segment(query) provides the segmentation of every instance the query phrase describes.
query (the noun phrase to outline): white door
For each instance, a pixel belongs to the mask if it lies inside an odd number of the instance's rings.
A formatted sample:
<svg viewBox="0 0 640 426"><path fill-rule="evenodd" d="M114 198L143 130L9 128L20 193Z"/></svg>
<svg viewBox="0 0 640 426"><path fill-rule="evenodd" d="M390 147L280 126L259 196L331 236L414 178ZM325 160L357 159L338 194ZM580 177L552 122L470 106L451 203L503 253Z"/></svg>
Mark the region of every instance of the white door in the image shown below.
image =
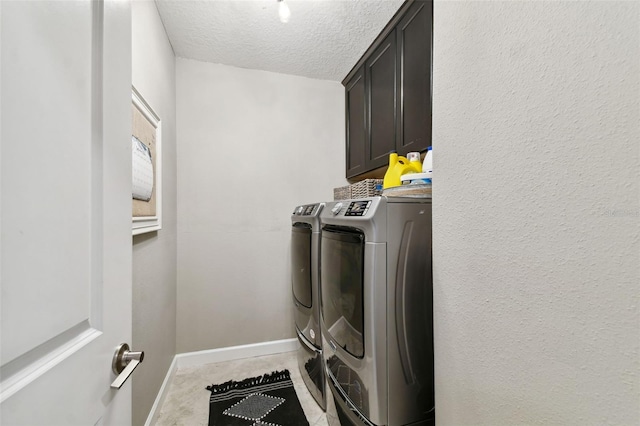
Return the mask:
<svg viewBox="0 0 640 426"><path fill-rule="evenodd" d="M112 357L118 344L131 339L131 27L131 4L127 1L1 0L0 4L1 106L0 112L1 208L1 352L0 424L5 425L86 425L131 424L131 381L118 390L109 388L115 376L111 369Z"/></svg>

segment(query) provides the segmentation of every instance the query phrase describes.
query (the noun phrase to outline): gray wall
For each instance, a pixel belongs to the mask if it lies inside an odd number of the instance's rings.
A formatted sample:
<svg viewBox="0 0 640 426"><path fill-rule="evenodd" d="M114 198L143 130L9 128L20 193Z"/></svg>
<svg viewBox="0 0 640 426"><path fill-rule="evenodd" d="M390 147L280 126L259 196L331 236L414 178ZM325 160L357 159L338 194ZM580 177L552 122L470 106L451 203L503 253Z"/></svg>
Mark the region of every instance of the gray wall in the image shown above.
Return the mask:
<svg viewBox="0 0 640 426"><path fill-rule="evenodd" d="M640 3L632 2L437 2L434 13L433 141L434 151L434 269L436 418L438 425L591 424L640 424L639 335L640 220L639 185Z"/></svg>
<svg viewBox="0 0 640 426"><path fill-rule="evenodd" d="M344 92L340 83L226 66L177 58L178 183L178 306L177 351L182 352L202 350L295 337L290 292L290 215L295 205L333 199L332 187L344 185Z"/></svg>
<svg viewBox="0 0 640 426"><path fill-rule="evenodd" d="M145 351L145 360L133 376L133 424L140 425L144 423L175 354L176 330L176 261L177 257L176 224L176 135L175 112L175 58L156 9L155 2L147 1L134 1L132 5L133 84L160 117L162 126L162 152L163 196L162 200L163 228L157 232L140 235L133 238L133 349Z"/></svg>

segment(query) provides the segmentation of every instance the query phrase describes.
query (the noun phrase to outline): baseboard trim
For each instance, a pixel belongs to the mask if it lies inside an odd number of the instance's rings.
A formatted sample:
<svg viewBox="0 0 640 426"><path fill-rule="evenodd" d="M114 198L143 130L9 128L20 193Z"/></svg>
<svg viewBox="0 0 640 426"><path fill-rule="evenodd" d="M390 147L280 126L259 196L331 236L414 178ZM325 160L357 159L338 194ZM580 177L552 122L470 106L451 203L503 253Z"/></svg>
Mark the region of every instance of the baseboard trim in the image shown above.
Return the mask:
<svg viewBox="0 0 640 426"><path fill-rule="evenodd" d="M193 367L206 364L260 356L271 355L297 350L299 343L297 338L279 340L208 350L183 353L175 355L145 423L145 426L150 426L156 423L170 384L178 368L189 367Z"/></svg>
<svg viewBox="0 0 640 426"><path fill-rule="evenodd" d="M162 405L168 392L168 388L174 377L177 369L177 363L175 355L174 357L163 382L156 397L153 405L150 411L144 426L150 426L156 424Z"/></svg>
<svg viewBox="0 0 640 426"><path fill-rule="evenodd" d="M277 354L296 350L298 343L296 338L288 339L237 346L201 351L184 353L176 355L177 365L178 368L197 366L205 364L260 356Z"/></svg>

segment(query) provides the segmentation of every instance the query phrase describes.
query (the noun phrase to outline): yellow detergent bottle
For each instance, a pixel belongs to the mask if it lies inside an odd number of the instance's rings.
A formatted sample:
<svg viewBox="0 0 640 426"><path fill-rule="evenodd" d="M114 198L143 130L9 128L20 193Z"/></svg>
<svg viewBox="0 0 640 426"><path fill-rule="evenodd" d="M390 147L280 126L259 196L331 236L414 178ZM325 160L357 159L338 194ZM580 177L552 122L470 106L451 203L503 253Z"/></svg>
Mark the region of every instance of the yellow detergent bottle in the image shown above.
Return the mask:
<svg viewBox="0 0 640 426"><path fill-rule="evenodd" d="M383 189L402 185L400 177L404 174L413 169L413 168L408 159L402 156L398 156L398 155L395 151L391 151L389 155L389 165L384 177L383 182Z"/></svg>

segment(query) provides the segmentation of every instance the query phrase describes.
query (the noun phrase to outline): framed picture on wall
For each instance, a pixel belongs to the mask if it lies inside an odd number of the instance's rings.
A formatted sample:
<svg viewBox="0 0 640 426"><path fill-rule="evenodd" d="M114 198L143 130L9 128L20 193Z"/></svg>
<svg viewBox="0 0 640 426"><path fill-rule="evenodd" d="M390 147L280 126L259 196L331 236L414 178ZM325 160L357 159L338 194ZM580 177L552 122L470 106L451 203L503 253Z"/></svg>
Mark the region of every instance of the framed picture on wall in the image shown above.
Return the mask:
<svg viewBox="0 0 640 426"><path fill-rule="evenodd" d="M136 235L148 232L157 231L162 228L162 188L161 183L162 179L161 166L161 120L137 90L133 86L132 91L132 135L131 139L132 149L132 234Z"/></svg>

